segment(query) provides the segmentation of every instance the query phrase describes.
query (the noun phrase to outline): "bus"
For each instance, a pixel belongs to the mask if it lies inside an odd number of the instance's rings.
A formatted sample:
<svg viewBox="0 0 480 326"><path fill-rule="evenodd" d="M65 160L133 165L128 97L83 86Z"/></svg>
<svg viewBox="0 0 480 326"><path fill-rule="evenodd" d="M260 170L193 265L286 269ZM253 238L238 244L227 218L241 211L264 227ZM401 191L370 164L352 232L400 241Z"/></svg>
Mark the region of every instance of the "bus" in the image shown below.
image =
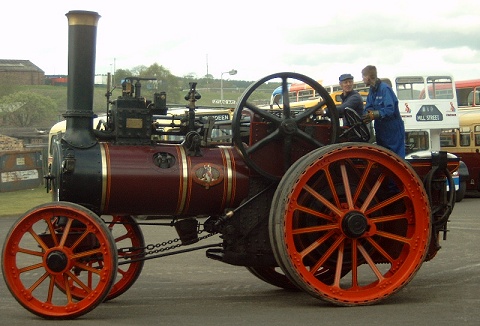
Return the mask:
<svg viewBox="0 0 480 326"><path fill-rule="evenodd" d="M465 80L456 82L456 92L459 110L480 109L480 79L474 79L472 80Z"/></svg>
<svg viewBox="0 0 480 326"><path fill-rule="evenodd" d="M446 151L450 157L459 157L455 153L448 149L442 147L443 132L447 130L454 130L460 126L455 84L453 77L448 75L421 75L417 76L402 76L394 78L391 82L392 87L398 98L400 113L405 125L405 138L407 159L415 157L431 155L431 152ZM461 161L459 170L455 171L453 175L455 186L457 202L463 200L466 189L465 185L470 172L465 167L465 163Z"/></svg>
<svg viewBox="0 0 480 326"><path fill-rule="evenodd" d="M461 186L466 188L466 191L480 191L480 108L475 110L461 111L459 113L459 128L444 130L441 134L441 149L457 155L464 162L468 171L468 178L463 186L463 183Z"/></svg>

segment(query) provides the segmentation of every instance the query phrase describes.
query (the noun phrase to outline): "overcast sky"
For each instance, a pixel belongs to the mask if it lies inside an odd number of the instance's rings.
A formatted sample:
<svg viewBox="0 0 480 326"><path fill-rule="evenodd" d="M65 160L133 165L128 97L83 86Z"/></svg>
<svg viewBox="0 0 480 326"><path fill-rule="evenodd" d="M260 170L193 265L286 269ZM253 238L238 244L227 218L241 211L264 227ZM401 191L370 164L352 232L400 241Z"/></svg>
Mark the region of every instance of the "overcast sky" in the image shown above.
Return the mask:
<svg viewBox="0 0 480 326"><path fill-rule="evenodd" d="M96 11L102 16L98 24L96 74L105 74L116 69L130 69L136 66L158 63L178 77L192 73L201 78L208 73L217 79L223 73L235 68L239 73L235 76L222 75L227 78L254 81L275 72L290 71L304 74L328 84L337 83L339 74L352 73L357 81L361 79L361 69L368 64L376 65L380 76L390 76L397 74L431 72L450 73L458 80L480 78L480 10L478 0L435 1L431 0L369 1L331 1L311 0L295 1L247 0L239 1L189 0L157 1L143 0L117 1L95 0L16 0L3 2L0 14L1 42L0 59L26 59L37 65L48 74L67 74L67 47L68 25L65 15L69 10L83 10Z"/></svg>

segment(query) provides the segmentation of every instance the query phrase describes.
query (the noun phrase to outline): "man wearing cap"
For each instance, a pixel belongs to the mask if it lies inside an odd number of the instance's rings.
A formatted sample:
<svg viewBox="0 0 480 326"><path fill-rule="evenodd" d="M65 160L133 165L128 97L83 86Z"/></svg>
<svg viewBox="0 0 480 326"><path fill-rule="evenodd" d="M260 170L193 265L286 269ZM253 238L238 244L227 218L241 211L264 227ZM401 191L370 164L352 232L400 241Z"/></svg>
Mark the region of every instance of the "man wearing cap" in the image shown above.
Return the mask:
<svg viewBox="0 0 480 326"><path fill-rule="evenodd" d="M350 108L357 112L361 116L363 113L363 100L361 95L357 91L353 89L353 76L350 74L342 74L339 78L339 84L341 87L343 92L340 96L342 100L342 104L337 107L338 112L340 117L343 117L344 115L345 108ZM344 125L348 125L344 118Z"/></svg>

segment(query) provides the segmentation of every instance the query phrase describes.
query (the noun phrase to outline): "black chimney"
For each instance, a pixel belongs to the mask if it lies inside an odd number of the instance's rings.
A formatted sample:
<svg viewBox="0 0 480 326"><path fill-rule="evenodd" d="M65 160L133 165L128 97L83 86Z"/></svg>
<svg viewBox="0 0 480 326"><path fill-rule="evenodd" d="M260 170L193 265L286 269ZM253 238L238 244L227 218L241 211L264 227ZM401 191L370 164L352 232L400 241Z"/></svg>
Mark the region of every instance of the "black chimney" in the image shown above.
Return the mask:
<svg viewBox="0 0 480 326"><path fill-rule="evenodd" d="M96 144L96 140L93 133L93 99L95 68L96 40L97 24L100 16L97 12L83 11L71 11L66 14L69 24L68 49L68 80L67 103L67 110L64 116L66 119L66 132L63 138L69 145L78 148L89 148Z"/></svg>

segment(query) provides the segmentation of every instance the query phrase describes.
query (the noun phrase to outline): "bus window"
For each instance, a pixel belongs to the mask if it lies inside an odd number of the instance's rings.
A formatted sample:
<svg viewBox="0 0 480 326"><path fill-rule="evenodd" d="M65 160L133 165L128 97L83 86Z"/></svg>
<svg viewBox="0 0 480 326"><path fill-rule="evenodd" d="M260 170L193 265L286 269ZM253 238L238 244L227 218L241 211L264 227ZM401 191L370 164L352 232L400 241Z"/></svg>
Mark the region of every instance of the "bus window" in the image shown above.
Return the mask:
<svg viewBox="0 0 480 326"><path fill-rule="evenodd" d="M480 104L480 91L471 91L468 95L467 101L466 105L469 106L473 106L476 104ZM475 98L474 96L475 94Z"/></svg>
<svg viewBox="0 0 480 326"><path fill-rule="evenodd" d="M405 141L407 146L406 153L409 154L414 152L428 150L429 148L429 136L428 132L424 131L408 131L405 133L406 137L406 141Z"/></svg>
<svg viewBox="0 0 480 326"><path fill-rule="evenodd" d="M453 99L453 86L452 81L450 77L428 77L427 80L429 98L434 99Z"/></svg>
<svg viewBox="0 0 480 326"><path fill-rule="evenodd" d="M480 125L478 125L474 126L475 143L475 146L480 146Z"/></svg>
<svg viewBox="0 0 480 326"><path fill-rule="evenodd" d="M410 100L425 99L425 92L421 92L424 88L424 79L421 77L399 77L395 79L396 86L397 96L399 100Z"/></svg>
<svg viewBox="0 0 480 326"><path fill-rule="evenodd" d="M456 130L454 129L449 129L451 130L446 130L442 131L440 138L441 143L441 147L455 147L457 146L456 137Z"/></svg>
<svg viewBox="0 0 480 326"><path fill-rule="evenodd" d="M480 79L473 80L455 81L457 98L459 108L463 109L474 108L480 106Z"/></svg>
<svg viewBox="0 0 480 326"><path fill-rule="evenodd" d="M470 146L470 127L461 127L460 130L460 146L467 147L465 146Z"/></svg>

